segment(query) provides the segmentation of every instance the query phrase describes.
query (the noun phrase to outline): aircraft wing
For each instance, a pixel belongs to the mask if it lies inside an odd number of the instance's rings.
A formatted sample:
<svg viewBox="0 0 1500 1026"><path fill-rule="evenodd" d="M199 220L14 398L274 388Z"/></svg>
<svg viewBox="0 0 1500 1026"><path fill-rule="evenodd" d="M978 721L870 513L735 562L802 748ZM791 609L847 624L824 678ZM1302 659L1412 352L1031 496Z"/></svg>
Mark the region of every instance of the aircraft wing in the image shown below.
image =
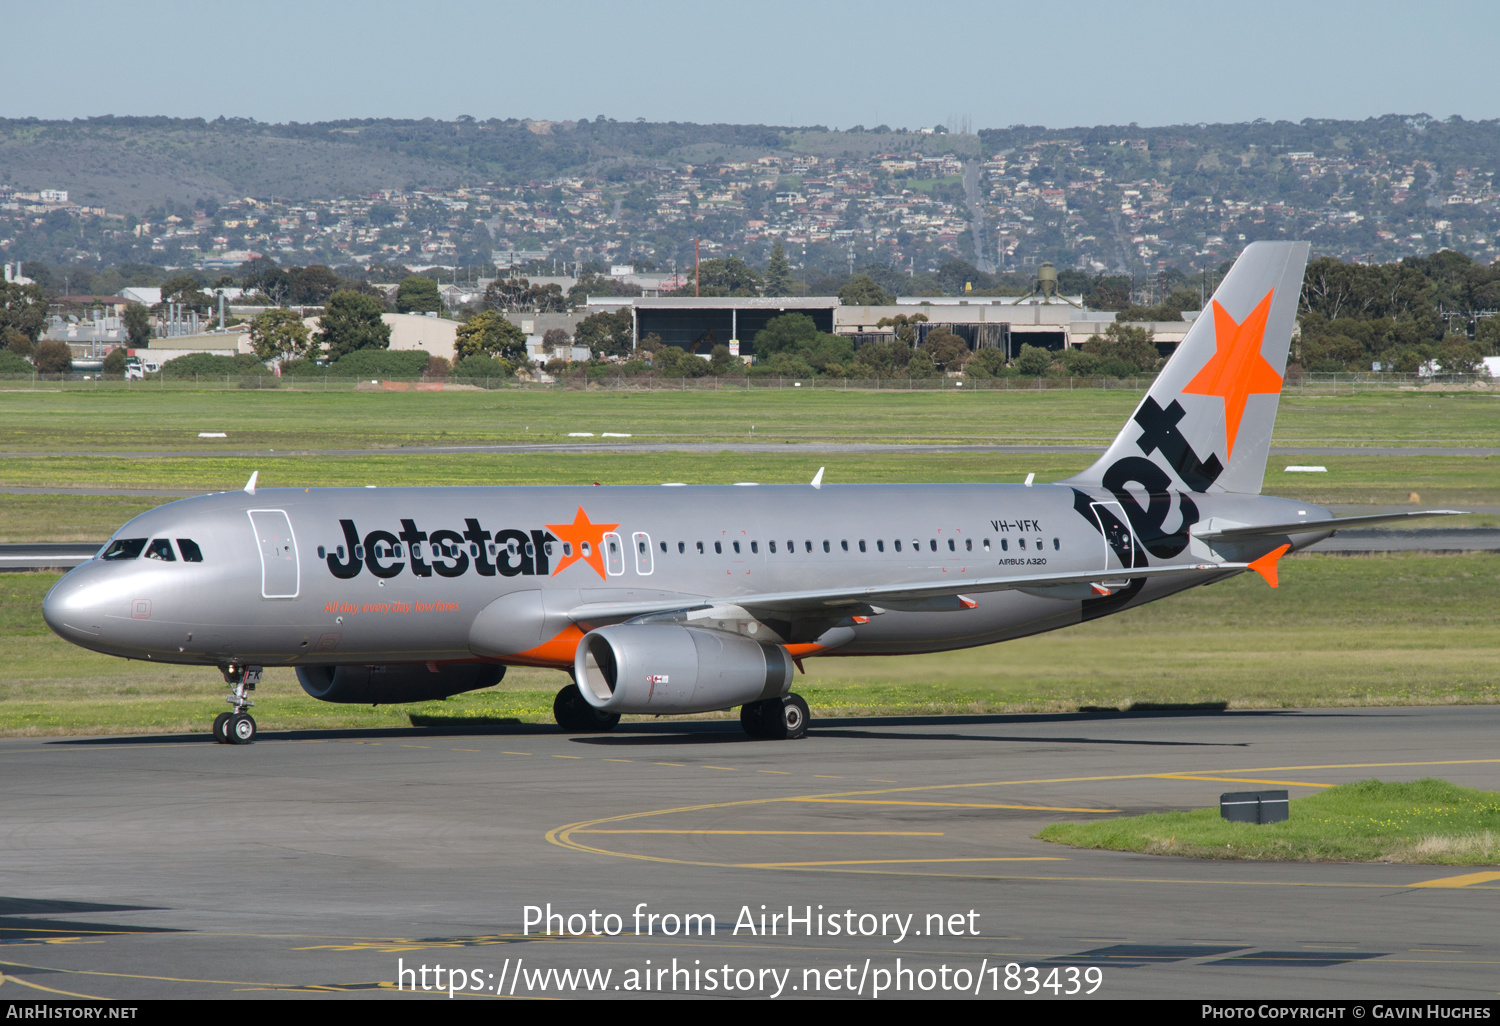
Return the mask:
<svg viewBox="0 0 1500 1026"><path fill-rule="evenodd" d="M573 608L567 616L575 622L610 622L662 613L684 613L720 605L735 605L754 612L796 617L854 615L873 608L912 611L935 611L973 607L962 598L967 595L1014 590L1060 598L1082 598L1107 596L1126 579L1208 577L1250 569L1248 563L1200 563L1182 565L995 577L957 577L944 581L726 596L679 604L664 600L653 603L589 603Z"/></svg>
<svg viewBox="0 0 1500 1026"><path fill-rule="evenodd" d="M1346 527L1405 521L1410 519L1439 516L1464 515L1466 511L1444 510L1419 511L1344 517L1266 525L1251 525L1199 532L1192 531L1193 537L1208 540L1218 539L1227 540L1260 536L1288 535L1341 529Z"/></svg>

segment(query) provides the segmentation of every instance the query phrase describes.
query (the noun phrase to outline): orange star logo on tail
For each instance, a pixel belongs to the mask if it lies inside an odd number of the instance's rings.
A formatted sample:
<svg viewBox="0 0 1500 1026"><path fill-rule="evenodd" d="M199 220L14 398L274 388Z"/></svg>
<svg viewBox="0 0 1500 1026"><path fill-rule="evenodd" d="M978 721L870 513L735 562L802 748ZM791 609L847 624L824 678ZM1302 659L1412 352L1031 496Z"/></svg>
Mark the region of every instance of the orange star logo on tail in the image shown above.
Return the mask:
<svg viewBox="0 0 1500 1026"><path fill-rule="evenodd" d="M1212 302L1216 343L1216 352L1184 389L1183 393L1217 397L1223 399L1226 437L1226 462L1231 456L1248 396L1252 394L1280 394L1283 376L1264 359L1261 350L1264 333L1274 293L1273 289L1242 322L1236 323L1217 301Z"/></svg>
<svg viewBox="0 0 1500 1026"><path fill-rule="evenodd" d="M618 524L591 524L587 513L579 506L572 524L550 524L546 527L566 546L553 574L557 575L573 563L581 560L589 565L603 578L607 578L603 553L603 535L616 529Z"/></svg>

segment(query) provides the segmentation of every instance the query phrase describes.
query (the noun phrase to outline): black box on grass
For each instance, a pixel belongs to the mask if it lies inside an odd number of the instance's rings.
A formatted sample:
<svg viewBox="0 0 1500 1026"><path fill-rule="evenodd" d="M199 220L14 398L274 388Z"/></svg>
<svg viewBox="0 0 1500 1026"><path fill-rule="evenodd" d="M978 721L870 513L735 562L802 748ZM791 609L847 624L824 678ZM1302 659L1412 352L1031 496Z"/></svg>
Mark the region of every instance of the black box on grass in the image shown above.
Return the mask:
<svg viewBox="0 0 1500 1026"><path fill-rule="evenodd" d="M1268 790L1266 791L1234 792L1221 794L1220 803L1221 817L1229 821L1262 824L1286 821L1289 817L1289 793L1285 790Z"/></svg>

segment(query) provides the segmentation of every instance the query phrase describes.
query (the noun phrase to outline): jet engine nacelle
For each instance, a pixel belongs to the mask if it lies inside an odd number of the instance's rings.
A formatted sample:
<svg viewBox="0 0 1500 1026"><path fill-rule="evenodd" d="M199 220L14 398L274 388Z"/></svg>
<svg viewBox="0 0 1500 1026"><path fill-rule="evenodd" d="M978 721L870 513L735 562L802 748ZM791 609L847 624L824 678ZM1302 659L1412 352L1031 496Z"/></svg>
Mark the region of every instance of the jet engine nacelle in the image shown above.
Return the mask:
<svg viewBox="0 0 1500 1026"><path fill-rule="evenodd" d="M793 677L793 661L784 646L763 643L735 634L669 624L619 624L596 629L585 636L575 654L575 679L585 700L596 709L613 713L667 714L712 711L787 694Z"/></svg>
<svg viewBox="0 0 1500 1026"><path fill-rule="evenodd" d="M373 704L397 704L442 699L452 695L492 686L502 680L506 668L501 665L477 663L448 665L434 670L424 663L412 664L319 666L303 666L296 669L298 681L306 693L319 700L334 703Z"/></svg>

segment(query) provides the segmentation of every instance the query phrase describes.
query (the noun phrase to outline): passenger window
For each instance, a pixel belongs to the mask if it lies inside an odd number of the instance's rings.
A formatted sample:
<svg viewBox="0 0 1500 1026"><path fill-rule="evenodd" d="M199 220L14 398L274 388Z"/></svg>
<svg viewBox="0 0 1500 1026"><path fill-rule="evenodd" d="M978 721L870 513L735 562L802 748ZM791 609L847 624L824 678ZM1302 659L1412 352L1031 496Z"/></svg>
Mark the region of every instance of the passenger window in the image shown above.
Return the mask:
<svg viewBox="0 0 1500 1026"><path fill-rule="evenodd" d="M972 551L972 539L966 539L966 551Z"/></svg>
<svg viewBox="0 0 1500 1026"><path fill-rule="evenodd" d="M793 540L788 540L786 544L786 551L790 554L795 554L795 544Z"/></svg>
<svg viewBox="0 0 1500 1026"><path fill-rule="evenodd" d="M479 555L479 549L477 543L471 542L469 548L471 557L477 559Z"/></svg>
<svg viewBox="0 0 1500 1026"><path fill-rule="evenodd" d="M544 542L543 549L547 556L552 556L554 552L553 542ZM490 549L493 553L493 544Z"/></svg>
<svg viewBox="0 0 1500 1026"><path fill-rule="evenodd" d="M829 553L831 550L831 546L829 540L824 540L822 543L822 548L825 553Z"/></svg>
<svg viewBox="0 0 1500 1026"><path fill-rule="evenodd" d="M696 547L698 554L704 554L704 544L700 541L696 542Z"/></svg>
<svg viewBox="0 0 1500 1026"><path fill-rule="evenodd" d="M738 554L741 552L741 548L739 540L732 541L732 546L735 553Z"/></svg>
<svg viewBox="0 0 1500 1026"><path fill-rule="evenodd" d="M813 550L813 545L811 540L805 540L805 551L810 554Z"/></svg>
<svg viewBox="0 0 1500 1026"><path fill-rule="evenodd" d="M679 554L684 554L686 550L686 546L684 542L680 541L678 543L678 550ZM700 544L700 552L701 550L701 542Z"/></svg>
<svg viewBox="0 0 1500 1026"><path fill-rule="evenodd" d="M1008 551L1008 539L1002 538L1000 541L1000 546L1002 551Z"/></svg>
<svg viewBox="0 0 1500 1026"><path fill-rule="evenodd" d="M897 539L893 541L895 551L900 552L902 548L901 540Z"/></svg>
<svg viewBox="0 0 1500 1026"><path fill-rule="evenodd" d="M948 547L950 551L956 551L956 545L955 540L950 538L948 541Z"/></svg>
<svg viewBox="0 0 1500 1026"><path fill-rule="evenodd" d="M752 540L750 543L750 547L751 553L758 553L758 542Z"/></svg>
<svg viewBox="0 0 1500 1026"><path fill-rule="evenodd" d="M1054 538L1053 541L1054 551L1060 551L1060 541L1058 538Z"/></svg>
<svg viewBox="0 0 1500 1026"><path fill-rule="evenodd" d="M722 543L718 541L714 541L714 549L716 554L722 554Z"/></svg>
<svg viewBox="0 0 1500 1026"><path fill-rule="evenodd" d="M776 543L774 539L769 541L769 551L772 553L776 553L777 551Z"/></svg>
<svg viewBox="0 0 1500 1026"><path fill-rule="evenodd" d="M863 553L867 551L866 546L865 540L861 539L858 543L858 547L859 551Z"/></svg>
<svg viewBox="0 0 1500 1026"><path fill-rule="evenodd" d="M154 559L162 561L177 561L169 540L164 538L152 539L145 551L145 558Z"/></svg>
<svg viewBox="0 0 1500 1026"><path fill-rule="evenodd" d="M326 558L326 551L325 547L320 545L317 549L317 557L321 560ZM181 546L181 540L179 540L179 546Z"/></svg>
<svg viewBox="0 0 1500 1026"><path fill-rule="evenodd" d="M659 543L660 550L664 553L668 553L668 545L664 540ZM681 547L681 543L679 541L679 548Z"/></svg>
<svg viewBox="0 0 1500 1026"><path fill-rule="evenodd" d="M936 539L930 539L930 551L936 552L938 547Z"/></svg>
<svg viewBox="0 0 1500 1026"><path fill-rule="evenodd" d="M354 547L354 555L356 560L364 561L365 557L365 552L363 544L359 544Z"/></svg>
<svg viewBox="0 0 1500 1026"><path fill-rule="evenodd" d="M138 539L119 539L109 545L103 554L101 558L105 560L125 560L138 558L148 539L140 538Z"/></svg>
<svg viewBox="0 0 1500 1026"><path fill-rule="evenodd" d="M1042 551L1045 547L1043 539L1038 538L1036 541L1035 547L1037 551Z"/></svg>
<svg viewBox="0 0 1500 1026"><path fill-rule="evenodd" d="M588 542L582 542L580 547L582 555L585 557L592 556L592 551L591 544ZM569 555L568 549L569 545L565 542L564 549L564 554Z"/></svg>
<svg viewBox="0 0 1500 1026"><path fill-rule="evenodd" d="M883 540L878 539L876 543L878 553L879 552L884 552L884 545Z"/></svg>
<svg viewBox="0 0 1500 1026"><path fill-rule="evenodd" d="M846 552L849 551L849 542L846 540L841 540L841 546L842 550Z"/></svg>
<svg viewBox="0 0 1500 1026"><path fill-rule="evenodd" d="M341 544L335 550L338 557L341 561L345 559L345 552L344 548ZM186 559L186 553L184 553L185 557Z"/></svg>

